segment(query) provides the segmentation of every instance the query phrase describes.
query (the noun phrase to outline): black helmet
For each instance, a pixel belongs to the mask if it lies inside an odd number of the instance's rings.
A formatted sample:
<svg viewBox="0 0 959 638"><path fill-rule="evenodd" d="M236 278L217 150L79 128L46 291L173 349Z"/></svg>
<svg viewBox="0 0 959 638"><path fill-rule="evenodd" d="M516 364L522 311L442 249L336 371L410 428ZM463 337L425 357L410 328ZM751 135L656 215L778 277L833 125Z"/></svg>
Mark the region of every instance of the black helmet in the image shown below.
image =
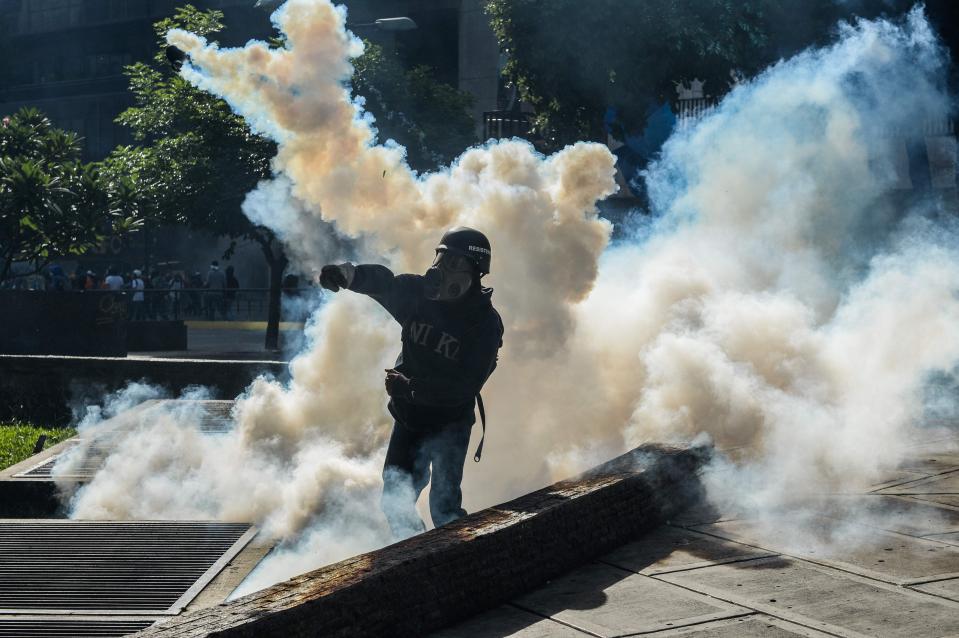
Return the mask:
<svg viewBox="0 0 959 638"><path fill-rule="evenodd" d="M485 235L479 231L468 227L457 227L446 231L435 251L440 252L449 252L462 255L474 262L480 274L486 274L490 273L491 251L491 244Z"/></svg>

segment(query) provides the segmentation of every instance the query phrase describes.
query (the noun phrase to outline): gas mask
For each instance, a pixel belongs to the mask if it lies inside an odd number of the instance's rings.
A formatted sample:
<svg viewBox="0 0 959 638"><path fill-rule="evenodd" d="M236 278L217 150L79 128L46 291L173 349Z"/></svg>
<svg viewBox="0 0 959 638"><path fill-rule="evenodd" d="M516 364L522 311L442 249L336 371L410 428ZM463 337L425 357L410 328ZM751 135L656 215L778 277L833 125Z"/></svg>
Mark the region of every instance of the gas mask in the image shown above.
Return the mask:
<svg viewBox="0 0 959 638"><path fill-rule="evenodd" d="M442 301L454 301L463 297L468 291L473 283L475 267L472 260L462 255L444 250L438 251L433 264L425 274L424 291L427 299Z"/></svg>

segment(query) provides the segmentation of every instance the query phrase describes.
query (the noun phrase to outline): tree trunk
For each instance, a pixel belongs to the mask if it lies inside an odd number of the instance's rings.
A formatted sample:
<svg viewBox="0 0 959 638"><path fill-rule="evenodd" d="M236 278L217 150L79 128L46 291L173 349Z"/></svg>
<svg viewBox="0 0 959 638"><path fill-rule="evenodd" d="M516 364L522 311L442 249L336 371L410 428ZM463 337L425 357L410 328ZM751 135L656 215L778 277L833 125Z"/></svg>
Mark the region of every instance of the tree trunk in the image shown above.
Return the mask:
<svg viewBox="0 0 959 638"><path fill-rule="evenodd" d="M266 342L263 346L268 350L280 350L280 309L282 301L281 296L283 292L283 272L286 268L287 258L281 251L279 255L270 260L270 300L267 312L266 325Z"/></svg>
<svg viewBox="0 0 959 638"><path fill-rule="evenodd" d="M19 243L20 233L19 225L17 225L4 256L4 260L2 266L2 271L0 271L0 283L4 282L10 274Z"/></svg>
<svg viewBox="0 0 959 638"><path fill-rule="evenodd" d="M10 270L12 267L12 257L10 258L5 258L0 269L0 283L4 282L7 278Z"/></svg>
<svg viewBox="0 0 959 638"><path fill-rule="evenodd" d="M288 260L281 246L274 247L272 234L267 231L260 235L256 235L252 238L259 243L266 259L270 272L267 327L264 346L266 350L279 350L279 326L281 315L281 300L283 276Z"/></svg>
<svg viewBox="0 0 959 638"><path fill-rule="evenodd" d="M601 144L607 144L607 137L605 119L605 113L601 111L589 118L589 131L588 135L590 140Z"/></svg>
<svg viewBox="0 0 959 638"><path fill-rule="evenodd" d="M274 247L273 241L275 238L271 232L265 228L260 227L263 232L253 233L250 238L259 244L270 270L270 298L267 304L266 327L266 341L262 346L267 350L280 350L280 314L283 290L283 272L290 262L279 243Z"/></svg>

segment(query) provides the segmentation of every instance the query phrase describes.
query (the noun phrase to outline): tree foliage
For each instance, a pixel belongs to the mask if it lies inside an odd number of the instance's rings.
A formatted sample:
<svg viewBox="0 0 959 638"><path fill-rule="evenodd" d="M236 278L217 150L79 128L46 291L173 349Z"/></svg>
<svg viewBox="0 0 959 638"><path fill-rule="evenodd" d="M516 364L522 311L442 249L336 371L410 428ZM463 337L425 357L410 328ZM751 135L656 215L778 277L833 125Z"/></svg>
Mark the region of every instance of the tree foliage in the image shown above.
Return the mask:
<svg viewBox="0 0 959 638"><path fill-rule="evenodd" d="M118 122L130 128L139 145L116 148L105 164L112 173L130 175L140 187L140 205L146 215L165 222L180 224L236 238L244 237L268 246L274 239L269 229L253 224L242 214L239 204L257 182L270 176L270 160L276 153L276 143L253 132L244 120L233 112L225 101L195 87L171 70L164 57L165 37L169 29L180 28L205 36L214 36L223 30L223 12L216 10L201 11L189 4L177 10L174 16L155 23L158 47L153 64L137 63L125 69L136 104L119 115ZM355 62L354 93L366 97L366 107L376 118L380 139L392 139L408 147L410 162L415 168L428 169L446 162L475 141L469 108L471 96L434 80L428 67L405 70L394 56L387 55L381 47L367 43L366 53Z"/></svg>
<svg viewBox="0 0 959 638"><path fill-rule="evenodd" d="M271 297L267 347L275 347L282 273L288 261L278 240L268 228L252 223L241 211L241 202L259 181L271 176L271 160L277 151L275 142L257 134L223 100L191 85L171 68L165 57L167 31L178 27L214 39L223 29L223 12L216 10L203 11L187 4L154 25L158 47L152 63L136 63L125 68L135 105L121 113L117 121L130 128L137 145L119 147L104 161L105 171L114 177L128 176L136 186L132 203L144 218L259 243L271 270ZM428 68L405 69L379 46L368 45L365 55L356 61L354 92L367 96L366 107L376 118L381 140L392 139L408 147L410 162L415 168L428 169L453 157L474 140L468 95L434 81ZM282 46L281 39L275 39L272 46Z"/></svg>
<svg viewBox="0 0 959 638"><path fill-rule="evenodd" d="M82 164L80 139L75 133L57 129L39 110L26 108L3 120L0 126L0 283L13 275L13 264L17 262L32 264L32 272L39 271L56 256L81 254L96 246L110 233L128 231L137 225L136 213L129 206L130 184L128 180L111 180L102 175L97 164Z"/></svg>
<svg viewBox="0 0 959 638"><path fill-rule="evenodd" d="M124 69L135 104L120 114L117 121L131 130L137 145L117 147L104 162L105 171L114 177L126 176L136 184L132 196L137 210L143 218L160 224L184 226L233 239L246 239L258 243L271 270L266 349L278 348L281 282L287 259L277 238L268 228L250 222L241 211L243 197L261 180L270 177L270 161L277 151L274 142L253 132L242 118L234 113L225 101L195 87L178 75L166 61L166 33L175 27L206 36L214 35L223 29L223 12L216 10L201 11L187 4L170 17L153 24L157 40L157 50L152 63L138 62Z"/></svg>
<svg viewBox="0 0 959 638"><path fill-rule="evenodd" d="M266 249L275 248L273 235L268 229L252 224L241 212L240 205L245 195L270 174L270 160L277 150L273 141L253 133L242 118L235 114L223 100L196 88L171 70L164 57L166 33L173 28L183 28L202 35L214 34L222 29L222 11L201 11L189 5L177 10L174 16L154 24L158 47L153 64L138 62L125 69L135 104L120 114L117 121L130 129L138 145L118 147L105 161L106 169L113 174L130 176L137 185L138 203L145 217L164 223L182 225L230 237L254 240Z"/></svg>
<svg viewBox="0 0 959 638"><path fill-rule="evenodd" d="M351 84L354 97L361 96L365 99L363 107L375 117L380 141L392 139L406 147L408 160L411 167L418 170L429 170L447 164L476 141L473 119L469 110L473 102L472 96L453 87L435 80L432 69L426 66L418 66L409 70L405 69L396 56L387 54L381 46L366 40L364 54L354 61L354 73Z"/></svg>
<svg viewBox="0 0 959 638"><path fill-rule="evenodd" d="M640 130L652 106L677 100L676 84L705 79L705 93L720 96L730 88L731 72L750 76L775 61L810 45L828 40L840 18L858 15L870 18L892 7L888 0L743 0L602 0L487 0L487 12L502 50L508 58L503 75L516 89L520 98L535 107L534 128L552 149L580 139L603 140L603 117L608 107L614 107L623 126L630 131Z"/></svg>
<svg viewBox="0 0 959 638"><path fill-rule="evenodd" d="M674 83L700 78L718 89L730 80L730 70L749 60L765 43L757 1L707 0L680 3L673 0L599 0L588 2L573 0L490 0L487 5L492 27L507 58L503 74L516 87L519 97L535 108L534 128L553 148L582 139L601 139L603 118L607 107L617 107L626 127L635 127L643 121L649 104L670 100L676 95Z"/></svg>

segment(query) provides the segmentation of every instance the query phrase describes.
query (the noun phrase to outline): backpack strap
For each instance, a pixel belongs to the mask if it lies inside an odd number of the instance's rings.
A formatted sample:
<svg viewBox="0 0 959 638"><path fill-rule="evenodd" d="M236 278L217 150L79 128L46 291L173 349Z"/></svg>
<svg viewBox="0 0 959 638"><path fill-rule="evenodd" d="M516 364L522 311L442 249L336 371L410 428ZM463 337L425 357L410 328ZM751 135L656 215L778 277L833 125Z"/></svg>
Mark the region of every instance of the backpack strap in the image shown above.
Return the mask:
<svg viewBox="0 0 959 638"><path fill-rule="evenodd" d="M482 433L481 440L474 455L474 462L480 462L485 440L486 422L485 409L481 394L477 392L476 399L482 425ZM490 307L493 315L494 315L499 326L500 338L499 347L502 347L502 341L503 327L502 320L496 310ZM487 373L486 378L488 379L497 365L498 355L494 357L491 368Z"/></svg>
<svg viewBox="0 0 959 638"><path fill-rule="evenodd" d="M481 395L477 394L476 398L479 412L481 419L482 427L483 431L480 442L474 455L474 462L480 462L482 454L485 437L486 421L484 404Z"/></svg>

